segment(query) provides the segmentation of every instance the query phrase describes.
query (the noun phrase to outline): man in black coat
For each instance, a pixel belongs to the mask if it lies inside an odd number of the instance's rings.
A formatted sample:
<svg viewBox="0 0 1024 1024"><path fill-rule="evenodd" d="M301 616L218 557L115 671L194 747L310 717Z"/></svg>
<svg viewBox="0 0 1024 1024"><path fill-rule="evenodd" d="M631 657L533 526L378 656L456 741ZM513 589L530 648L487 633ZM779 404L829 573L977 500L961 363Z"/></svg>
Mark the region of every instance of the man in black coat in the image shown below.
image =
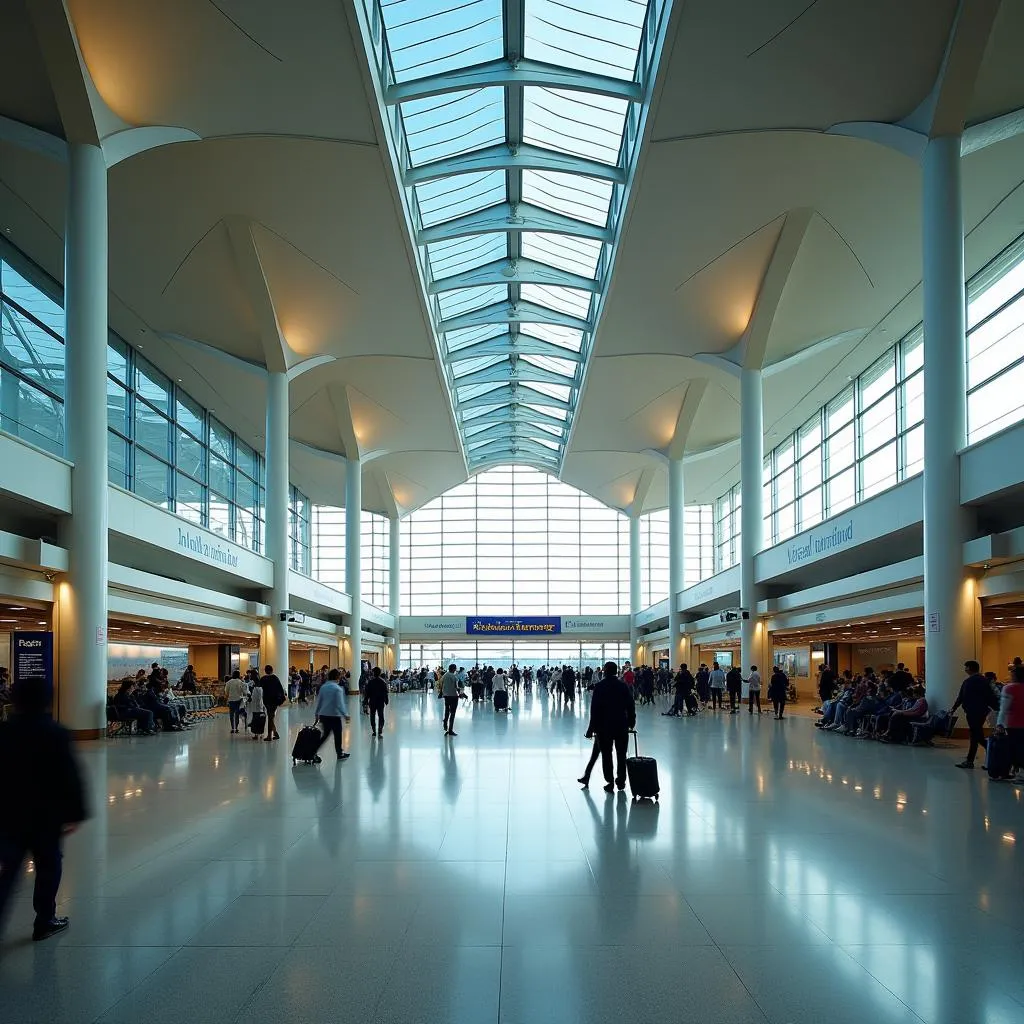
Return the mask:
<svg viewBox="0 0 1024 1024"><path fill-rule="evenodd" d="M636 721L636 712L634 699L629 687L618 675L618 665L614 662L607 662L604 666L604 678L594 686L590 710L590 723L586 734L588 738L597 737L601 751L603 773L606 780L605 791L611 793L617 785L620 790L625 789L626 775L626 763L629 731L634 728ZM616 751L617 775L613 775L612 748Z"/></svg>
<svg viewBox="0 0 1024 1024"><path fill-rule="evenodd" d="M267 717L267 730L266 741L280 739L276 726L275 719L276 712L286 701L286 693L280 680L273 672L273 667L268 664L264 670L264 674L260 681Z"/></svg>
<svg viewBox="0 0 1024 1024"><path fill-rule="evenodd" d="M987 741L984 735L984 724L990 710L998 709L999 701L988 679L981 674L979 662L971 660L965 663L967 678L963 681L957 698L950 711L950 715L954 714L959 707L963 707L968 726L970 739L968 754L964 761L957 763L956 767L973 770L979 745L987 749Z"/></svg>
<svg viewBox="0 0 1024 1024"><path fill-rule="evenodd" d="M50 693L44 682L21 681L13 691L14 715L0 726L0 856L0 930L9 901L26 855L30 855L34 864L34 940L39 941L59 933L69 925L68 917L56 917L56 900L62 873L61 837L87 818L83 785L68 732L53 721L49 713Z"/></svg>

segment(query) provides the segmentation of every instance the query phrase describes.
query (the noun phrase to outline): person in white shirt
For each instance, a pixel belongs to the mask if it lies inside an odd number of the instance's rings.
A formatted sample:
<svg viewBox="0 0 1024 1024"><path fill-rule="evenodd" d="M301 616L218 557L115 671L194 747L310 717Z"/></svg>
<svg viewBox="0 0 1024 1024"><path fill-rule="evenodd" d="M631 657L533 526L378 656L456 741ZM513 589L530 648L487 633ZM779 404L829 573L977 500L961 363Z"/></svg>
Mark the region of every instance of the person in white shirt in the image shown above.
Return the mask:
<svg viewBox="0 0 1024 1024"><path fill-rule="evenodd" d="M248 715L250 716L250 724L255 725L257 714L262 716L263 723L258 732L253 731L254 737L259 738L265 728L266 708L263 698L263 690L259 680L258 672L252 675L253 681L249 693L247 704Z"/></svg>
<svg viewBox="0 0 1024 1024"><path fill-rule="evenodd" d="M711 689L712 703L712 710L723 710L723 692L726 686L726 677L725 673L721 668L717 661L713 663L709 684Z"/></svg>
<svg viewBox="0 0 1024 1024"><path fill-rule="evenodd" d="M342 719L350 721L347 706L347 697L344 689L339 685L340 673L337 669L332 669L328 676L328 681L320 688L315 705L315 723L319 722L323 724L323 734L318 748L324 744L329 736L333 734L336 754L339 761L350 757L349 753L342 749Z"/></svg>
<svg viewBox="0 0 1024 1024"><path fill-rule="evenodd" d="M246 698L248 693L245 683L240 677L239 671L235 670L231 678L227 680L225 687L225 693L229 711L231 733L238 733L242 705Z"/></svg>
<svg viewBox="0 0 1024 1024"><path fill-rule="evenodd" d="M759 715L763 713L760 700L761 684L761 678L756 665L752 665L748 681L748 711L752 715L755 702L757 706L757 711Z"/></svg>

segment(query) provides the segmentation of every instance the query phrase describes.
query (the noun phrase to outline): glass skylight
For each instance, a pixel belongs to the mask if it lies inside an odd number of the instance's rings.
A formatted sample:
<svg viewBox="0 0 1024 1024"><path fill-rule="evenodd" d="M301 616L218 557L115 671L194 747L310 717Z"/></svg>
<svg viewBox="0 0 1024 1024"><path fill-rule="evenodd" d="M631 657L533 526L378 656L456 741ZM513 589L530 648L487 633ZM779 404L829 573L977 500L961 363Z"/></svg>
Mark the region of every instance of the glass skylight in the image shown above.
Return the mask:
<svg viewBox="0 0 1024 1024"><path fill-rule="evenodd" d="M388 50L396 81L400 81L448 72L500 57L503 51L502 0L381 0L379 5L388 39Z"/></svg>
<svg viewBox="0 0 1024 1024"><path fill-rule="evenodd" d="M359 0L364 41L378 72L384 127L398 171L438 344L469 469L504 461L532 462L550 470L560 464L608 284L623 204L628 194L672 0Z"/></svg>

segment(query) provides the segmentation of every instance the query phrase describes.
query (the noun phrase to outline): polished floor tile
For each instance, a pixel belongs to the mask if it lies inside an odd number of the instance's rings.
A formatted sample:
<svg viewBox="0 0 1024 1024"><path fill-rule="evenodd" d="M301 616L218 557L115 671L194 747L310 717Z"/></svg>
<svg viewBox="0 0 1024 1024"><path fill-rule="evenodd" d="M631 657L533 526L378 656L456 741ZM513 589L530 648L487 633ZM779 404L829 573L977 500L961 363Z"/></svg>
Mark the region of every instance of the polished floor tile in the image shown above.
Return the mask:
<svg viewBox="0 0 1024 1024"><path fill-rule="evenodd" d="M1024 790L954 770L960 750L886 748L819 734L805 717L779 722L735 716L674 720L640 709L641 750L658 758L663 793L657 805L576 783L589 752L584 709L553 713L543 695L519 702L499 721L485 705L461 710L455 741L442 738L437 701L408 694L392 701L384 742L372 741L362 720L345 731L351 760L293 767L289 739L312 714L296 707L285 714L290 737L279 744L251 743L214 718L186 734L83 745L96 816L67 843L61 910L73 918L69 932L43 945L26 941L32 915L27 885L19 889L0 946L0 1019L58 1024L105 1020L327 1021L596 1024L625 1019L683 1022L1006 1024L1024 1021L1024 889L1020 884Z"/></svg>

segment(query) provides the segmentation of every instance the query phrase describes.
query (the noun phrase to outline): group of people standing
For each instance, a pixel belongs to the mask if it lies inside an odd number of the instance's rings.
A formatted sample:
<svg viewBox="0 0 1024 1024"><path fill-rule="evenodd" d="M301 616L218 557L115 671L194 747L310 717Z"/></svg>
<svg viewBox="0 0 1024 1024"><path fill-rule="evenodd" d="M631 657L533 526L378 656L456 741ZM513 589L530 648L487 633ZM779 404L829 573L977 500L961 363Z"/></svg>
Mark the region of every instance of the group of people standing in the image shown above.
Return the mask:
<svg viewBox="0 0 1024 1024"><path fill-rule="evenodd" d="M724 695L728 693L730 714L739 714L742 707L742 690L745 683L748 691L747 706L749 715L766 713L761 706L762 677L756 665L752 665L746 680L738 667L732 666L727 673L716 660L710 669L702 662L695 676L683 662L675 676L675 700L671 708L662 714L672 717L697 715L701 710L725 711ZM784 717L789 691L789 679L782 667L776 665L770 678L767 695L772 704L775 719L780 720Z"/></svg>

